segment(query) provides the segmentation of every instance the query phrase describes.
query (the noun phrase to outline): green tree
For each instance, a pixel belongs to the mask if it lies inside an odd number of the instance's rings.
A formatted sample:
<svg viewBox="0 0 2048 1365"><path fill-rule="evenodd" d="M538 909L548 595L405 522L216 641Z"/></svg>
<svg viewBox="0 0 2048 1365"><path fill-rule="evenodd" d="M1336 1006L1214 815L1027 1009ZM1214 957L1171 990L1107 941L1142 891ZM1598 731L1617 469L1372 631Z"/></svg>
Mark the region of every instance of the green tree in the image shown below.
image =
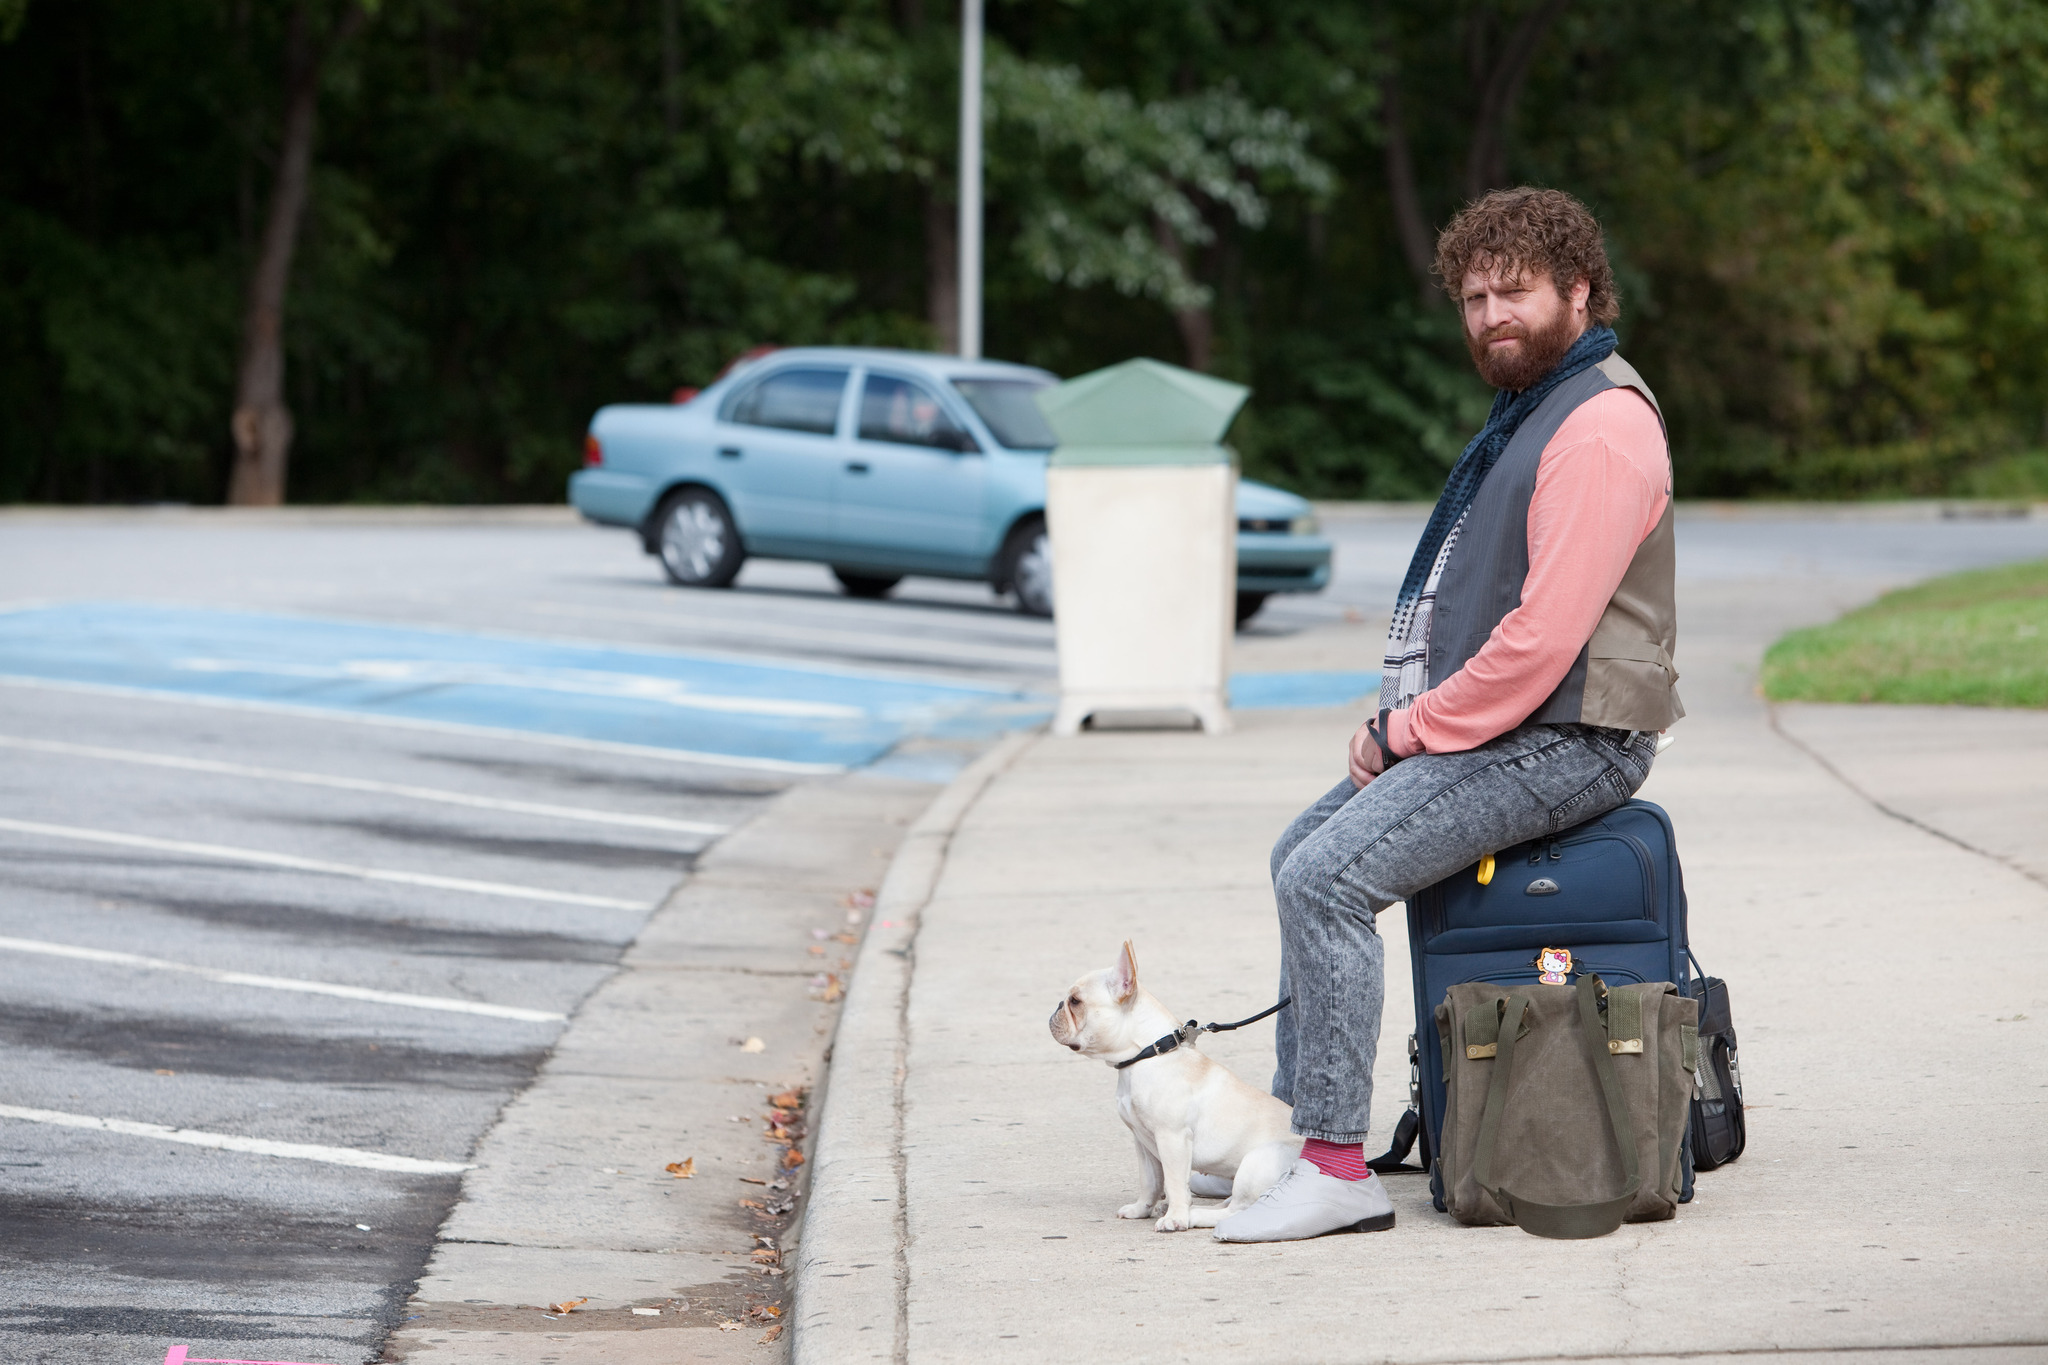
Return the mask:
<svg viewBox="0 0 2048 1365"><path fill-rule="evenodd" d="M1478 187L1527 180L1570 188L1603 215L1624 289L1623 344L1665 399L1682 491L1727 495L2020 491L2048 486L2048 271L2043 271L2048 12L2025 0L1453 0L1363 8L1273 0L997 0L990 12L987 302L990 352L1070 372L1146 353L1245 379L1256 394L1235 435L1250 471L1322 496L1429 497L1488 402L1426 268L1432 232ZM289 414L293 498L556 499L592 408L703 382L750 345L831 341L950 346L956 36L953 5L932 0L388 0L305 82L281 54L343 20L345 0L0 0L0 497L219 499L238 466L227 414ZM301 208L288 274L277 272L272 206L289 186ZM318 139L287 137L293 91L317 90ZM247 383L260 332L274 389ZM260 309L250 281L289 279Z"/></svg>

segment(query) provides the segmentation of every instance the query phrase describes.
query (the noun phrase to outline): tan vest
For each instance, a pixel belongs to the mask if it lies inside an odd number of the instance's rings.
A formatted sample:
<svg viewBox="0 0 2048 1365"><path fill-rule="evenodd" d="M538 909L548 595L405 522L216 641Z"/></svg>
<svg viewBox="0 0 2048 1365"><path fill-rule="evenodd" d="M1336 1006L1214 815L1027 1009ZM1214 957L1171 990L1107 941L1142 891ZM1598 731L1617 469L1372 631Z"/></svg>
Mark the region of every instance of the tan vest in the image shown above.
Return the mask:
<svg viewBox="0 0 2048 1365"><path fill-rule="evenodd" d="M1636 389L1662 416L1653 393L1632 366L1616 354L1560 384L1521 425L1479 488L1439 581L1430 628L1428 685L1434 687L1469 663L1502 619L1519 605L1528 570L1527 517L1543 450L1573 410L1596 395L1620 386ZM1559 687L1522 723L1581 723L1626 730L1663 730L1685 714L1676 690L1675 540L1669 499L1661 519L1637 551L1593 633Z"/></svg>

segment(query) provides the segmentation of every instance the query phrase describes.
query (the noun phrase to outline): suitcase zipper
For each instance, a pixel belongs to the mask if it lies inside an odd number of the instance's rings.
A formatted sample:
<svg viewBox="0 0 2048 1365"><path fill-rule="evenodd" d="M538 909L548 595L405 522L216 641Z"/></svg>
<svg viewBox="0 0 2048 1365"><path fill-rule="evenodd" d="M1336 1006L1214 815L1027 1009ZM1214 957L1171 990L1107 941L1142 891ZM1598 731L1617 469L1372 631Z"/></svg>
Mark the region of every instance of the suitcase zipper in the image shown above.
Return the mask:
<svg viewBox="0 0 2048 1365"><path fill-rule="evenodd" d="M1608 964L1600 964L1580 961L1575 963L1572 969L1574 975L1594 974L1611 983L1628 984L1644 984L1645 978L1630 969ZM1465 979L1467 983L1480 983L1498 985L1525 984L1535 981L1539 974L1532 969L1490 973Z"/></svg>

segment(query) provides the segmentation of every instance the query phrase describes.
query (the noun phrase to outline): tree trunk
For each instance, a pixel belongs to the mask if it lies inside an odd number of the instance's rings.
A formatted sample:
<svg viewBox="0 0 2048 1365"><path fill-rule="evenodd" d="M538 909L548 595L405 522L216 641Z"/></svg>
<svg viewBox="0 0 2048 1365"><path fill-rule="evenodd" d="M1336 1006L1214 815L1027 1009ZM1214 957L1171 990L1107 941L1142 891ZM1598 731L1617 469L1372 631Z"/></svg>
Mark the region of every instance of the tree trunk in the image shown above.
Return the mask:
<svg viewBox="0 0 2048 1365"><path fill-rule="evenodd" d="M957 205L945 198L936 186L926 187L924 204L927 320L939 340L939 351L956 355L959 349L958 238Z"/></svg>
<svg viewBox="0 0 2048 1365"><path fill-rule="evenodd" d="M286 38L286 105L277 167L257 257L248 285L243 344L231 429L236 451L227 500L233 506L274 506L283 503L293 428L292 416L284 400L283 322L293 260L306 206L321 70L325 55L363 21L363 11L352 4L326 44L314 43L308 0L301 0L292 11Z"/></svg>
<svg viewBox="0 0 2048 1365"><path fill-rule="evenodd" d="M1213 318L1208 308L1178 307L1172 310L1175 322L1181 336L1187 367L1198 372L1208 372L1213 362L1214 338ZM1162 248L1187 274L1185 246L1164 218L1154 217L1155 238Z"/></svg>
<svg viewBox="0 0 2048 1365"><path fill-rule="evenodd" d="M1405 260L1415 280L1420 300L1426 306L1432 304L1437 296L1432 275L1434 254L1429 226L1422 207L1405 122L1398 75L1390 72L1382 83L1381 121L1384 139L1384 167L1397 234Z"/></svg>
<svg viewBox="0 0 2048 1365"><path fill-rule="evenodd" d="M1524 15L1489 67L1479 93L1465 175L1465 188L1468 201L1507 183L1506 132L1534 56L1548 30L1568 5L1570 0L1543 0Z"/></svg>

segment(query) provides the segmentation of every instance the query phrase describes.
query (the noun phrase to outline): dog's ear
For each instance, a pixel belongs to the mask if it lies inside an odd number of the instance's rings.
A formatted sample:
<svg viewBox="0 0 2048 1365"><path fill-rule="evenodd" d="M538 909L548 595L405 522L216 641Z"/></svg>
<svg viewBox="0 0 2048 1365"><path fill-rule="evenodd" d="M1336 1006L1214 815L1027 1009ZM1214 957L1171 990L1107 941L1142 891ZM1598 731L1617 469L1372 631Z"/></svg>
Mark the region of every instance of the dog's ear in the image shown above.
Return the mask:
<svg viewBox="0 0 2048 1365"><path fill-rule="evenodd" d="M1116 994L1117 1003L1127 1003L1136 992L1138 977L1132 944L1127 939L1123 944L1109 984Z"/></svg>

